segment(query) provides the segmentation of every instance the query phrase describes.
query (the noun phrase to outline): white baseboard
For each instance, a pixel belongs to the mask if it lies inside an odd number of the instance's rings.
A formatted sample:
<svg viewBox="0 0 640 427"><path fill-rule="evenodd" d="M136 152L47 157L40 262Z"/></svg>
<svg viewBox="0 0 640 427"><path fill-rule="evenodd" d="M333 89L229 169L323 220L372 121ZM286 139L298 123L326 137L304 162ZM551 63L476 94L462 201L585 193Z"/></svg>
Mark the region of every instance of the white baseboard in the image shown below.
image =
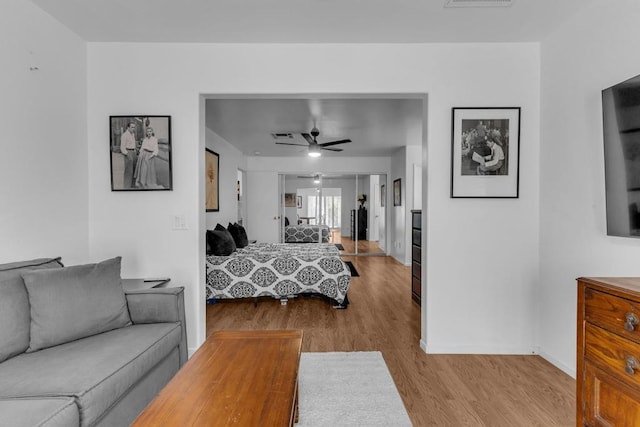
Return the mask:
<svg viewBox="0 0 640 427"><path fill-rule="evenodd" d="M575 379L576 375L575 367L570 367L544 352L540 352L539 347L534 346L532 347L502 347L454 346L440 346L428 345L421 339L420 346L427 354L477 354L500 355L538 355L568 375Z"/></svg>
<svg viewBox="0 0 640 427"><path fill-rule="evenodd" d="M533 355L537 354L537 350L535 347L527 346L449 346L427 345L423 347L423 344L421 340L421 345L427 354L476 354L499 355Z"/></svg>
<svg viewBox="0 0 640 427"><path fill-rule="evenodd" d="M550 356L549 354L543 352L539 354L541 355L540 356L547 361L573 378L576 379L576 371L575 367L570 367Z"/></svg>

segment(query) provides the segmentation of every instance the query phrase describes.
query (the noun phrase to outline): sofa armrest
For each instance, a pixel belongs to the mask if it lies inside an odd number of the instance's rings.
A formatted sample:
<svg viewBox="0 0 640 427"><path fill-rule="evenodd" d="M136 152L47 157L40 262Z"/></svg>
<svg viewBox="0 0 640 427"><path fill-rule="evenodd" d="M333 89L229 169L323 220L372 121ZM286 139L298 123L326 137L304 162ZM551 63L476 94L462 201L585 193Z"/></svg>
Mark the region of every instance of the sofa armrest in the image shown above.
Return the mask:
<svg viewBox="0 0 640 427"><path fill-rule="evenodd" d="M184 287L172 287L170 288L156 288L133 290L125 292L130 316L133 324L157 323L170 322L178 322L181 324L182 334L180 346L180 362L181 366L186 362L187 358L186 323L185 318L184 295Z"/></svg>

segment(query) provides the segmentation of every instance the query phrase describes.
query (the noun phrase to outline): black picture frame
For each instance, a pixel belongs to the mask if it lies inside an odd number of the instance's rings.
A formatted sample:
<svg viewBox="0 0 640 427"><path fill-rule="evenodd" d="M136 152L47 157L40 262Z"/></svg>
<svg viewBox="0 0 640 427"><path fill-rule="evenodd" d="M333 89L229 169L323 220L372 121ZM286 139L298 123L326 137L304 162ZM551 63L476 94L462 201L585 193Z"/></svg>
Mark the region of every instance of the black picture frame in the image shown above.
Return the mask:
<svg viewBox="0 0 640 427"><path fill-rule="evenodd" d="M521 107L453 107L452 112L452 147L451 170L451 198L519 198L519 172Z"/></svg>
<svg viewBox="0 0 640 427"><path fill-rule="evenodd" d="M110 163L111 191L173 191L172 167L171 116L161 115L109 115L110 136L109 140L110 148Z"/></svg>
<svg viewBox="0 0 640 427"><path fill-rule="evenodd" d="M219 212L219 163L220 157L218 153L208 148L205 148L205 206L206 212Z"/></svg>
<svg viewBox="0 0 640 427"><path fill-rule="evenodd" d="M400 178L393 180L393 202L394 206L400 206L402 205L401 194L401 178Z"/></svg>

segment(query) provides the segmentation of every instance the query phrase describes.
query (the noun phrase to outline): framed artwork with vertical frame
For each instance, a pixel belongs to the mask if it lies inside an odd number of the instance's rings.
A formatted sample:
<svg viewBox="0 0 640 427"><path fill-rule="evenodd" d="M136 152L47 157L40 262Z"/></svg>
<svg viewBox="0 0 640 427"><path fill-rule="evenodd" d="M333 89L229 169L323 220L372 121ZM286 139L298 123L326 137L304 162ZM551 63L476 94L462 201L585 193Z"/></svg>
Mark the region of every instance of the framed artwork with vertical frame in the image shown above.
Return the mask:
<svg viewBox="0 0 640 427"><path fill-rule="evenodd" d="M520 107L498 107L462 108L454 107L452 111L452 141L451 198L519 198L519 159L520 137Z"/></svg>
<svg viewBox="0 0 640 427"><path fill-rule="evenodd" d="M285 207L296 207L296 193L285 193L284 197Z"/></svg>
<svg viewBox="0 0 640 427"><path fill-rule="evenodd" d="M206 212L219 212L219 154L205 147L205 181L206 203Z"/></svg>
<svg viewBox="0 0 640 427"><path fill-rule="evenodd" d="M393 202L394 206L401 206L401 178L399 178L393 181Z"/></svg>
<svg viewBox="0 0 640 427"><path fill-rule="evenodd" d="M172 167L171 116L138 115L140 116L110 116L110 155L111 191L145 191L172 190Z"/></svg>

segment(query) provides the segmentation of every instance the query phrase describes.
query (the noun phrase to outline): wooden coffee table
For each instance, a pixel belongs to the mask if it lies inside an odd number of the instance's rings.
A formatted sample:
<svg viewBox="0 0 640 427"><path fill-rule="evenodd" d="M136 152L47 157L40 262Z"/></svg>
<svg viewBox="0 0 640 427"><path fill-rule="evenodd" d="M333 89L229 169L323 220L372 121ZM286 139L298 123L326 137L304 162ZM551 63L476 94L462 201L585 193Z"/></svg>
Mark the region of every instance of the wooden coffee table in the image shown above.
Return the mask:
<svg viewBox="0 0 640 427"><path fill-rule="evenodd" d="M273 330L269 331L223 331L215 333L206 341L138 417L131 426L226 426L231 425L254 426L292 426L297 420L297 389L299 361L303 334L301 330Z"/></svg>

